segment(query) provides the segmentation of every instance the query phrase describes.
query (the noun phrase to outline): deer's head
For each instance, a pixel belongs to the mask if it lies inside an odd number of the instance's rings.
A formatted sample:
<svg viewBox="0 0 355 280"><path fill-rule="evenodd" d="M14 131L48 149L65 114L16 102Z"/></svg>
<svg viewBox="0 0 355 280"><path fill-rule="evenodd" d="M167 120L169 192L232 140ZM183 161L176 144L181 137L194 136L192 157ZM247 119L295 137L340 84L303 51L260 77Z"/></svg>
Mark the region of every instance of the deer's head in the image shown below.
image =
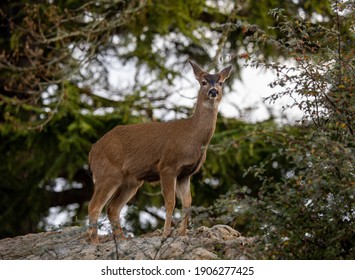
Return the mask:
<svg viewBox="0 0 355 280"><path fill-rule="evenodd" d="M216 74L211 74L204 70L199 66L195 63L189 60L194 72L196 79L199 81L200 85L199 98L202 98L203 102L206 107L215 108L217 107L221 100L223 91L223 85L225 81L230 75L233 66L228 66Z"/></svg>

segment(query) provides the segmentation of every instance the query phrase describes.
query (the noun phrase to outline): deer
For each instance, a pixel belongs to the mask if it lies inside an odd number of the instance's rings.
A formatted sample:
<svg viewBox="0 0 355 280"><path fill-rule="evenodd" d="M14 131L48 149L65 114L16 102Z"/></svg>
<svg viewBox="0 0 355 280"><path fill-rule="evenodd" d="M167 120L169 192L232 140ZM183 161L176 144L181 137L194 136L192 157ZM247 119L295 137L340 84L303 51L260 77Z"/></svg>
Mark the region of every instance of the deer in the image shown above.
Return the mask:
<svg viewBox="0 0 355 280"><path fill-rule="evenodd" d="M98 218L106 204L107 215L112 229L113 237L120 239L126 239L120 223L120 214L122 209L136 193L143 183L160 181L165 205L166 214L163 232L162 236L167 238L171 235L173 228L171 227L173 213L176 201L176 196L180 198L182 203L182 217L177 234L182 236L186 235L192 201L190 186L190 177L200 169L206 158L206 151L215 130L218 112L218 107L222 98L223 83L230 75L232 68L231 64L216 74L210 74L193 61L189 60L194 74L200 85L194 112L190 118L164 122L153 122L123 125L118 125L108 132L93 145L89 154L89 162L94 184L94 192L88 207L89 225L88 235L90 243L99 245L98 226Z"/></svg>

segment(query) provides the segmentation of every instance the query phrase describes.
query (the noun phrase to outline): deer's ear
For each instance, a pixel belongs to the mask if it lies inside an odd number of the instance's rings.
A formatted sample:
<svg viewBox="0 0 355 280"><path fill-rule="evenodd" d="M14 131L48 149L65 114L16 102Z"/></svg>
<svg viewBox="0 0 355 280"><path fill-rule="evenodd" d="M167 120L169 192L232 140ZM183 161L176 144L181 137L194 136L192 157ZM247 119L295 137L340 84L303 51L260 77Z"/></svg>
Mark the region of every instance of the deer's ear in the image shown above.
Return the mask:
<svg viewBox="0 0 355 280"><path fill-rule="evenodd" d="M221 77L221 81L223 82L229 77L232 70L232 66L231 65L227 67L220 71L219 74Z"/></svg>
<svg viewBox="0 0 355 280"><path fill-rule="evenodd" d="M196 79L199 80L201 79L203 73L206 73L201 67L192 61L190 60L188 60L190 64L191 65L195 75Z"/></svg>

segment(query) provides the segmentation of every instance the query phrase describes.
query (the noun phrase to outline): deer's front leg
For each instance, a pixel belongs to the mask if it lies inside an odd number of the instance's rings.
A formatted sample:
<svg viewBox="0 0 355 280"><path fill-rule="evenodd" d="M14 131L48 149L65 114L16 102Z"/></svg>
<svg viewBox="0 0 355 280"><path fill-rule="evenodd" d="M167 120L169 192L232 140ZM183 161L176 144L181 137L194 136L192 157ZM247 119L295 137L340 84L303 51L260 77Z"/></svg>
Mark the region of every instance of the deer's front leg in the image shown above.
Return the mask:
<svg viewBox="0 0 355 280"><path fill-rule="evenodd" d="M186 235L186 232L189 220L190 213L192 200L191 196L190 187L190 177L186 177L179 180L178 179L177 186L177 192L182 201L183 209L182 208L183 215L180 228L179 229L179 235Z"/></svg>
<svg viewBox="0 0 355 280"><path fill-rule="evenodd" d="M163 235L164 237L168 237L171 233L172 229L171 227L172 217L175 206L175 202L176 180L176 176L171 173L172 172L166 171L160 173L162 189L166 210L166 218L165 222Z"/></svg>

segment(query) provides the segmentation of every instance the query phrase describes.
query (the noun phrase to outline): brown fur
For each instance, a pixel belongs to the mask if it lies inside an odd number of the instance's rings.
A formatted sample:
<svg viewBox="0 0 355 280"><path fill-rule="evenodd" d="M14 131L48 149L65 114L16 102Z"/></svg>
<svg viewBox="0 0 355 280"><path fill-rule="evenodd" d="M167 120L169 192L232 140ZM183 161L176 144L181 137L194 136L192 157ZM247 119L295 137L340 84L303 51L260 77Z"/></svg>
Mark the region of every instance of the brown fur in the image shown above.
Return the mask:
<svg viewBox="0 0 355 280"><path fill-rule="evenodd" d="M190 182L190 177L199 170L206 157L206 149L214 132L217 118L218 106L222 97L222 83L229 77L231 66L227 67L217 74L211 75L204 71L196 64L189 61L196 77L201 85L194 114L190 119L186 119L163 123L156 122L121 126L117 126L106 134L92 146L89 156L89 160L95 185L95 191L89 205L90 242L98 244L97 225L97 220L103 208L107 203L107 213L115 236L123 237L123 232L120 225L119 216L123 207L135 194L144 181L151 182L160 180L166 208L166 218L163 235L168 236L171 231L171 224L172 214L175 207L175 200L176 192L181 199L184 210L184 216L179 231L179 235L185 235L188 222L188 210L191 205ZM214 87L214 93L209 91Z"/></svg>

